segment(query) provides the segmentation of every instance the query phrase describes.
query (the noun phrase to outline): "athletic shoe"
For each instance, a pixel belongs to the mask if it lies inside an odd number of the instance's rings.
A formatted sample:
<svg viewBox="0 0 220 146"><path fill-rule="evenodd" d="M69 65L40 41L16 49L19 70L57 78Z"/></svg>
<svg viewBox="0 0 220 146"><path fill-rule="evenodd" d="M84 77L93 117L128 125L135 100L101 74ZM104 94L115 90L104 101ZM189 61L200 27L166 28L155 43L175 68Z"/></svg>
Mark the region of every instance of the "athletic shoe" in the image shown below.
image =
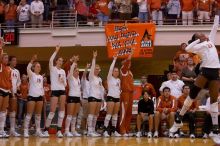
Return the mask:
<svg viewBox="0 0 220 146"><path fill-rule="evenodd" d="M35 135L42 138L46 138L48 136L44 135L41 131L39 131L35 133Z"/></svg>
<svg viewBox="0 0 220 146"><path fill-rule="evenodd" d="M9 136L5 131L1 131L3 132L0 132L0 138L9 138Z"/></svg>
<svg viewBox="0 0 220 146"><path fill-rule="evenodd" d="M210 132L209 137L212 137L217 135L212 132Z"/></svg>
<svg viewBox="0 0 220 146"><path fill-rule="evenodd" d="M97 137L101 137L101 134L97 133L99 132L94 131L95 134L99 136Z"/></svg>
<svg viewBox="0 0 220 146"><path fill-rule="evenodd" d="M63 136L62 132L59 130L56 134L56 135L58 138L62 138Z"/></svg>
<svg viewBox="0 0 220 146"><path fill-rule="evenodd" d="M174 137L173 133L169 133L169 138L173 138Z"/></svg>
<svg viewBox="0 0 220 146"><path fill-rule="evenodd" d="M87 131L85 130L83 130L82 133L82 135L87 135Z"/></svg>
<svg viewBox="0 0 220 146"><path fill-rule="evenodd" d="M137 132L136 134L136 138L137 136L138 138L142 136L141 132Z"/></svg>
<svg viewBox="0 0 220 146"><path fill-rule="evenodd" d="M178 133L177 133L173 135L174 138L179 138L180 137ZM172 137L172 135L169 135L170 139ZM172 133L171 132L171 134L172 134ZM171 137L170 137L170 136L171 136Z"/></svg>
<svg viewBox="0 0 220 146"><path fill-rule="evenodd" d="M29 135L28 130L24 130L24 138L29 138Z"/></svg>
<svg viewBox="0 0 220 146"><path fill-rule="evenodd" d="M121 136L125 137L129 137L130 136L126 133Z"/></svg>
<svg viewBox="0 0 220 146"><path fill-rule="evenodd" d="M220 145L220 137L216 134L214 134L211 138L214 142L215 144Z"/></svg>
<svg viewBox="0 0 220 146"><path fill-rule="evenodd" d="M194 140L195 136L194 134L190 134L190 138L193 138Z"/></svg>
<svg viewBox="0 0 220 146"><path fill-rule="evenodd" d="M22 135L20 134L15 131L10 131L10 136L16 137L20 137Z"/></svg>
<svg viewBox="0 0 220 146"><path fill-rule="evenodd" d="M75 137L81 137L81 133L80 135L77 131L70 133Z"/></svg>
<svg viewBox="0 0 220 146"><path fill-rule="evenodd" d="M173 125L170 129L169 132L172 133L176 133L183 125L182 121L181 123L176 123L175 121Z"/></svg>
<svg viewBox="0 0 220 146"><path fill-rule="evenodd" d="M153 136L154 138L158 138L159 136L158 135L158 131L155 131Z"/></svg>
<svg viewBox="0 0 220 146"><path fill-rule="evenodd" d="M99 137L99 135L98 135L94 132L89 132L88 131L87 136L92 137Z"/></svg>
<svg viewBox="0 0 220 146"><path fill-rule="evenodd" d="M48 131L44 131L43 134L47 137L49 137L49 135Z"/></svg>
<svg viewBox="0 0 220 146"><path fill-rule="evenodd" d="M112 132L112 136L117 137L121 137L123 135L119 134L116 130L113 134Z"/></svg>
<svg viewBox="0 0 220 146"><path fill-rule="evenodd" d="M204 133L203 137L201 138L206 139L208 138L208 134Z"/></svg>
<svg viewBox="0 0 220 146"><path fill-rule="evenodd" d="M147 136L148 138L152 138L152 132L148 132Z"/></svg>
<svg viewBox="0 0 220 146"><path fill-rule="evenodd" d="M70 132L65 132L64 135L66 137L73 137L72 133Z"/></svg>
<svg viewBox="0 0 220 146"><path fill-rule="evenodd" d="M103 137L110 137L110 136L106 130L103 134Z"/></svg>

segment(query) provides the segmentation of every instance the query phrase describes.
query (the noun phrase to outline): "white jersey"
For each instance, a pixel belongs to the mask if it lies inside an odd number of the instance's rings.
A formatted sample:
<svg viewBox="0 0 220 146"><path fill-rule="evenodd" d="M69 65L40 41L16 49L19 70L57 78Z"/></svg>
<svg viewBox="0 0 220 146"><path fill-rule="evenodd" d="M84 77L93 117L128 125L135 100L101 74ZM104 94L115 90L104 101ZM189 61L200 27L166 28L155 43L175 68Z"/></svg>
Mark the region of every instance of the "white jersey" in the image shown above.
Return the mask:
<svg viewBox="0 0 220 146"><path fill-rule="evenodd" d="M43 79L42 75L38 75L31 71L32 64L30 63L29 62L27 69L27 71L29 79L29 91L28 95L34 97L44 96L43 80Z"/></svg>
<svg viewBox="0 0 220 146"><path fill-rule="evenodd" d="M120 84L121 86L121 82L119 78L116 78L112 76L113 70L116 60L113 60L112 64L111 64L107 78L108 90L108 92L107 96L110 96L116 98L120 98L121 89Z"/></svg>
<svg viewBox="0 0 220 146"><path fill-rule="evenodd" d="M164 82L163 82L159 90L162 91L164 87L169 87L171 92L171 95L177 98L179 98L182 94L182 89L184 85L184 82L180 80L172 81L174 80L169 80Z"/></svg>
<svg viewBox="0 0 220 146"><path fill-rule="evenodd" d="M200 67L209 68L220 68L220 66L218 54L217 50L214 44L215 44L215 39L217 31L219 24L219 16L215 16L214 24L211 32L209 36L209 40L204 42L200 43L200 40L197 40L193 42L186 47L186 51L191 52L197 54L201 57L202 61Z"/></svg>
<svg viewBox="0 0 220 146"><path fill-rule="evenodd" d="M102 79L99 77L94 75L95 65L95 59L93 59L90 73L89 74L89 87L90 85L89 96L92 97L93 97L97 99L103 99L104 97L104 88L102 84Z"/></svg>
<svg viewBox="0 0 220 146"><path fill-rule="evenodd" d="M51 89L52 91L55 90L65 90L66 84L67 86L66 79L66 74L64 70L63 69L59 69L53 65L53 61L56 55L56 53L55 53L51 56L49 64L50 72L51 85Z"/></svg>
<svg viewBox="0 0 220 146"><path fill-rule="evenodd" d="M90 84L88 80L87 79L83 79L82 77L81 81L82 89L83 98L86 99L89 97Z"/></svg>
<svg viewBox="0 0 220 146"><path fill-rule="evenodd" d="M73 77L73 70L75 69L76 65L76 63L73 63L71 67L70 71L68 75L68 79L69 91L69 96L70 96L80 97L81 99L81 85L79 77L77 78Z"/></svg>
<svg viewBox="0 0 220 146"><path fill-rule="evenodd" d="M13 70L11 67L11 73L12 85L12 89L13 93L17 93L17 90L21 83L20 74L20 72L16 69L14 68Z"/></svg>

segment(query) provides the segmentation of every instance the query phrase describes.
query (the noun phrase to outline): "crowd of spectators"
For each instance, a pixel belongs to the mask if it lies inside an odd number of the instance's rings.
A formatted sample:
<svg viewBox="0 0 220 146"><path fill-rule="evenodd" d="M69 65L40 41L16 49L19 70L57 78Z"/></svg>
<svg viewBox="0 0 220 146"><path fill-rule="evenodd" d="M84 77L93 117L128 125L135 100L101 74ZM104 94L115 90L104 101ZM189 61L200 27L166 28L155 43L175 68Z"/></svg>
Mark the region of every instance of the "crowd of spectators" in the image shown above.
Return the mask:
<svg viewBox="0 0 220 146"><path fill-rule="evenodd" d="M139 22L148 22L152 21L158 25L169 24L176 24L191 25L195 22L200 23L209 22L214 14L215 13L220 13L220 0L0 0L0 24L4 23L8 26L14 26L15 23L22 24L30 22L33 24L32 27L40 26L44 23L49 23L52 18L52 12L57 10L57 12L62 11L68 11L71 13L77 12L77 21L85 24L89 24L93 22L100 22L100 24L104 24L110 21L133 20Z"/></svg>

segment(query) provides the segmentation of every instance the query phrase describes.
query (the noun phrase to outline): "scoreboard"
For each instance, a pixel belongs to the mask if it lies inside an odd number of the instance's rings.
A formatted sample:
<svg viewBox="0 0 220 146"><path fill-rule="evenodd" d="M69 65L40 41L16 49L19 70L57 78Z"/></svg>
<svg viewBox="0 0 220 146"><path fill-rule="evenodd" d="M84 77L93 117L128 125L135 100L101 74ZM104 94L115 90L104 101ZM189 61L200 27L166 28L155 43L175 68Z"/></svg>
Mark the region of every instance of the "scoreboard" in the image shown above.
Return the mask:
<svg viewBox="0 0 220 146"><path fill-rule="evenodd" d="M16 28L1 28L1 38L2 36L6 45L18 45L19 40L19 36L18 29Z"/></svg>

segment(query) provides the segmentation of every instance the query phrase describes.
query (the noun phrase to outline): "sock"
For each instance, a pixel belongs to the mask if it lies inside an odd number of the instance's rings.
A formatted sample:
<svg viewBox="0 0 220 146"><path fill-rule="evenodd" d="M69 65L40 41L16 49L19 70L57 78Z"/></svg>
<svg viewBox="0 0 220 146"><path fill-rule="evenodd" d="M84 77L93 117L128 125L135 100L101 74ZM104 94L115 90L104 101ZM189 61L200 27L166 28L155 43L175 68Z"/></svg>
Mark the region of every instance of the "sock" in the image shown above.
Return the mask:
<svg viewBox="0 0 220 146"><path fill-rule="evenodd" d="M13 132L15 131L15 126L16 118L16 114L14 110L12 113L11 111L9 115L10 121L10 131Z"/></svg>
<svg viewBox="0 0 220 146"><path fill-rule="evenodd" d="M65 131L66 133L69 132L71 120L72 120L72 115L67 115L65 123Z"/></svg>
<svg viewBox="0 0 220 146"><path fill-rule="evenodd" d="M117 125L118 115L119 114L114 114L112 117L112 125L114 128L113 129L113 133L115 130Z"/></svg>
<svg viewBox="0 0 220 146"><path fill-rule="evenodd" d="M76 117L73 117L71 123L71 132L75 132L76 130L75 131L76 127L75 129L76 125Z"/></svg>
<svg viewBox="0 0 220 146"><path fill-rule="evenodd" d="M62 125L65 114L65 112L63 111L59 111L58 116L58 121L57 125L58 127L58 131L62 129Z"/></svg>
<svg viewBox="0 0 220 146"><path fill-rule="evenodd" d="M192 99L188 96L184 102L184 104L180 112L180 116L184 116L184 115L188 110L192 104L193 103L193 99Z"/></svg>
<svg viewBox="0 0 220 146"><path fill-rule="evenodd" d="M53 118L55 114L54 112L50 112L48 115L47 119L46 120L45 131L48 131L48 129L50 126Z"/></svg>
<svg viewBox="0 0 220 146"><path fill-rule="evenodd" d="M97 117L96 115L93 116L92 126L94 133L96 129Z"/></svg>
<svg viewBox="0 0 220 146"><path fill-rule="evenodd" d="M106 128L105 131L109 125L109 122L111 118L111 115L109 114L107 114L104 121L104 127Z"/></svg>
<svg viewBox="0 0 220 146"><path fill-rule="evenodd" d="M35 122L36 128L36 132L41 132L40 124L41 120L41 115L39 114L35 114Z"/></svg>
<svg viewBox="0 0 220 146"><path fill-rule="evenodd" d="M83 110L81 106L79 113L77 117L77 123L76 121L77 125L76 123L77 126L75 127L80 128L81 126L81 125L83 114Z"/></svg>
<svg viewBox="0 0 220 146"><path fill-rule="evenodd" d="M218 102L214 102L216 103L212 103L210 106L210 111L212 120L213 128L213 132L216 133L217 133L218 129Z"/></svg>
<svg viewBox="0 0 220 146"><path fill-rule="evenodd" d="M3 132L4 131L4 127L6 118L6 112L0 112L0 132Z"/></svg>
<svg viewBox="0 0 220 146"><path fill-rule="evenodd" d="M87 120L88 132L92 132L93 130L92 126L93 124L93 115L91 114L89 114Z"/></svg>
<svg viewBox="0 0 220 146"><path fill-rule="evenodd" d="M29 125L32 115L28 113L27 113L25 117L24 126L24 130L28 130L29 129Z"/></svg>

